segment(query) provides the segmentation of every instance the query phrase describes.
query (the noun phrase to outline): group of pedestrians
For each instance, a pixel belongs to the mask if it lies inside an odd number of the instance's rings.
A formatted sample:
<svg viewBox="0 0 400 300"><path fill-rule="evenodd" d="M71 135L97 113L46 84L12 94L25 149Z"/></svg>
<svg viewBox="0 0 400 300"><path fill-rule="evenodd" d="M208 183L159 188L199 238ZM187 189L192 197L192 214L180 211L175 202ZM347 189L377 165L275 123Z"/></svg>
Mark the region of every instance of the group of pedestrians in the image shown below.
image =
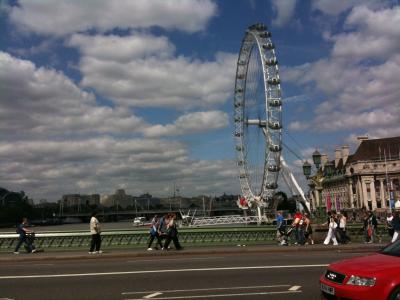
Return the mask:
<svg viewBox="0 0 400 300"><path fill-rule="evenodd" d="M156 238L156 244L155 249L157 250L161 249L162 250L169 250L171 241L172 241L176 250L182 250L183 248L179 241L177 225L176 220L176 213L169 213L161 217L154 216L151 222L149 234L149 239L148 246L147 250L149 251L153 250L152 245ZM162 243L165 239L164 244Z"/></svg>
<svg viewBox="0 0 400 300"><path fill-rule="evenodd" d="M152 219L151 223L149 241L147 250L153 250L152 245L155 239L156 243L155 249L167 250L170 249L170 245L171 241L172 241L176 250L182 250L183 248L180 244L178 236L178 231L176 221L176 213L169 213L159 218L156 214ZM91 238L89 254L102 254L101 245L101 226L99 221L97 218L97 213L93 212L91 216L90 223L90 228Z"/></svg>
<svg viewBox="0 0 400 300"><path fill-rule="evenodd" d="M277 239L280 245L288 245L289 236L293 235L295 245L303 245L314 244L312 224L311 219L309 214L296 211L291 224L288 224L281 211L278 211L276 217ZM154 249L168 250L172 241L176 250L181 250L184 248L180 245L175 213L169 213L160 217L156 215L152 219L150 227L147 251L153 250L152 246L154 241L157 241ZM347 216L346 212L337 212L333 210L328 212L326 222L321 225L328 226L328 231L323 243L325 245L332 243L334 245L350 243L351 240L346 231L347 223ZM17 231L19 238L14 251L15 254L19 254L19 249L23 244L27 251L33 253L37 251L33 243L32 234L34 238L34 232L28 228L28 222L27 218L23 218L21 223L17 227ZM363 225L364 239L365 243L374 243L377 239L378 222L376 217L372 211L364 211L363 220ZM101 246L101 227L95 212L91 214L90 225L91 240L90 245L89 254L98 254L102 253ZM400 204L391 214L387 219L387 227L393 243L400 238Z"/></svg>
<svg viewBox="0 0 400 300"><path fill-rule="evenodd" d="M296 211L293 220L292 224L289 225L283 217L282 212L278 210L276 219L277 229L277 239L280 245L288 245L288 239L293 233L295 241L294 245L303 245L314 244L313 233L310 216L308 213L301 213L300 211Z"/></svg>
<svg viewBox="0 0 400 300"><path fill-rule="evenodd" d="M338 245L339 243L344 244L352 242L349 236L348 236L346 231L347 223L347 212L340 213L342 212L337 212L333 210L327 213L327 218L326 222L321 225L328 226L328 232L325 239L323 243L324 245L328 245L332 241L333 245Z"/></svg>
<svg viewBox="0 0 400 300"><path fill-rule="evenodd" d="M277 233L277 239L280 245L288 245L289 235L296 245L314 245L312 222L309 213L297 211L294 215L291 225L287 224L286 220L282 217L282 212L278 211L276 219ZM332 243L335 245L350 243L351 239L347 234L346 228L347 226L347 213L344 212L328 211L326 222L321 225L328 227L328 231L323 243L325 245ZM399 230L400 228L400 215L399 217Z"/></svg>

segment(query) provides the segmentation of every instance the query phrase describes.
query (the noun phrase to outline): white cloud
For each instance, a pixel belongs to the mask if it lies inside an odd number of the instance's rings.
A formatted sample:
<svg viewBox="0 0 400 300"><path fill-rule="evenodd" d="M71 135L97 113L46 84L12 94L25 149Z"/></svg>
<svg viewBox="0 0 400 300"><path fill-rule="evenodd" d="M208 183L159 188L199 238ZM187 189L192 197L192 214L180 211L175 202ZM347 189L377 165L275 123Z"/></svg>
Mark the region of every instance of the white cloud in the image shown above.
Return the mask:
<svg viewBox="0 0 400 300"><path fill-rule="evenodd" d="M338 57L342 57L353 61L357 61L365 59L386 59L400 50L400 7L395 7L391 9L385 9L378 11L373 11L364 6L353 8L346 20L346 25L350 28L356 30L332 36L332 39L335 43L332 51L332 55Z"/></svg>
<svg viewBox="0 0 400 300"><path fill-rule="evenodd" d="M400 128L397 124L392 127L380 128L371 128L367 130L369 131L364 131L361 133L355 134L351 134L345 138L345 142L349 144L354 146L355 149L359 144L357 138L359 136L366 136L370 139L377 139L381 138L390 137L400 136Z"/></svg>
<svg viewBox="0 0 400 300"><path fill-rule="evenodd" d="M295 122L291 122L288 127L290 129L288 130L298 131L302 131L307 129L310 128L310 124L303 122L305 123L298 121L293 121Z"/></svg>
<svg viewBox="0 0 400 300"><path fill-rule="evenodd" d="M190 113L180 116L173 124L161 125L156 125L151 127L147 127L144 131L144 135L147 137L157 137L174 136L207 131L212 130L223 128L229 124L228 117L227 113L220 111L208 111L206 112L198 112Z"/></svg>
<svg viewBox="0 0 400 300"><path fill-rule="evenodd" d="M272 20L272 24L278 27L280 27L284 26L290 22L293 18L295 11L297 0L271 0L273 9L275 11L276 15L274 19Z"/></svg>
<svg viewBox="0 0 400 300"><path fill-rule="evenodd" d="M50 200L58 200L62 194L74 192L78 189L80 193L93 193L110 194L113 189L122 185L132 194L138 194L151 191L154 195L166 196L164 191L174 182L179 182L180 186L185 187L185 195L208 194L221 193L237 189L236 181L231 179L237 175L236 164L229 160L209 161L193 160L189 159L184 144L178 142L155 139L136 139L124 140L105 137L81 140L51 141L47 139L31 141L8 142L0 140L0 164L1 174L8 174L3 177L2 184L12 189L19 190L22 183L25 191L32 197L46 197Z"/></svg>
<svg viewBox="0 0 400 300"><path fill-rule="evenodd" d="M331 15L336 16L356 6L361 5L367 6L372 8L376 8L381 7L387 5L391 1L381 0L334 0L336 1L328 0L312 0L312 10L316 10L321 12L327 15Z"/></svg>
<svg viewBox="0 0 400 300"><path fill-rule="evenodd" d="M173 46L165 36L158 37L151 35L139 33L135 33L128 36L109 35L105 36L98 35L96 36L91 36L79 34L75 34L67 41L67 45L79 48L82 53L87 56L100 61L114 61L120 63L125 63L137 59L144 59L150 57L166 58L171 57L175 50L174 44Z"/></svg>
<svg viewBox="0 0 400 300"><path fill-rule="evenodd" d="M346 31L329 37L333 44L332 52L329 58L319 60L313 63L283 69L284 78L296 84L305 86L307 90L315 94L322 93L327 99L315 107L315 119L308 121L296 120L289 125L290 129L299 131L312 128L318 132L349 131L357 132L363 130L372 137L381 137L398 135L398 124L400 124L400 92L398 88L400 73L400 56L398 52L400 48L400 7L380 9L375 11L365 6L353 8L345 20Z"/></svg>
<svg viewBox="0 0 400 300"><path fill-rule="evenodd" d="M123 37L111 36L73 36L67 44L78 47L82 54L80 69L83 75L82 86L96 89L100 93L122 106L177 107L185 108L192 107L207 107L223 103L231 95L234 78L236 55L224 53L218 53L213 61L206 61L194 60L182 56L174 57L172 52L174 48L166 38L134 33L132 35ZM115 53L115 45L122 49L121 53ZM147 45L150 40L152 45Z"/></svg>
<svg viewBox="0 0 400 300"><path fill-rule="evenodd" d="M400 106L396 106L389 109L375 109L371 111L364 112L357 114L351 112L337 111L333 111L329 113L319 115L314 121L314 127L316 131L322 131L324 132L331 131L348 130L360 128L383 128L396 126L400 121Z"/></svg>
<svg viewBox="0 0 400 300"><path fill-rule="evenodd" d="M95 95L82 90L63 74L52 69L38 67L30 61L16 58L4 52L0 52L0 116L2 120L0 127L2 138L0 142L0 174L3 186L11 190L20 190L22 186L24 191L33 198L46 198L52 201L58 200L62 194L78 192L108 194L120 186L125 186L128 192L135 194L151 192L159 196L166 196L164 191L175 181L185 187L185 195L207 194L212 195L226 192L237 191L236 166L231 160L205 161L191 159L185 144L171 140L133 137L132 133L140 134L147 133L146 129L149 125L127 108L118 106L114 107L100 106L96 101ZM222 111L205 111L184 114L171 125L180 135L222 128L227 125L228 116ZM148 135L154 137L160 135L152 133Z"/></svg>
<svg viewBox="0 0 400 300"><path fill-rule="evenodd" d="M146 125L144 121L134 115L128 109L122 108L101 107L97 105L93 94L83 91L64 75L52 69L38 68L32 62L16 58L4 52L0 52L0 88L2 92L0 96L0 116L2 120L0 127L3 134L12 137L25 134L53 135L74 133L81 134L89 132L98 133L136 132L140 130Z"/></svg>
<svg viewBox="0 0 400 300"><path fill-rule="evenodd" d="M217 6L211 0L138 0L132 1L128 0L110 1L106 0L86 1L77 1L61 0L57 1L47 0L36 1L20 0L17 5L9 8L10 21L21 30L47 35L64 35L76 32L83 32L93 29L103 32L117 28L125 29L140 28L146 28L154 26L159 26L168 29L175 29L190 32L194 32L203 30L210 18L217 14Z"/></svg>

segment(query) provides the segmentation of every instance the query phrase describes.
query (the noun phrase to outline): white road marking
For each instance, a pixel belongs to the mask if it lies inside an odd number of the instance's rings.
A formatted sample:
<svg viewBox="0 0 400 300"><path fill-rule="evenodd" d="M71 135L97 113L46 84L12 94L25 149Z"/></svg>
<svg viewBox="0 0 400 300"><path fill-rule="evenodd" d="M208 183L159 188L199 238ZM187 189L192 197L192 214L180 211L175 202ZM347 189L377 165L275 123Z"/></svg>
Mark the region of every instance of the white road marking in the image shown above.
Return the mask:
<svg viewBox="0 0 400 300"><path fill-rule="evenodd" d="M149 295L143 297L143 299L148 299L158 296L162 294L161 292L155 292L157 293L153 293Z"/></svg>
<svg viewBox="0 0 400 300"><path fill-rule="evenodd" d="M218 271L241 270L239 271L248 270L278 269L291 268L306 268L327 267L329 264L313 264L311 265L292 265L270 266L235 267L206 268L202 268L194 269L196 268L180 269L151 270L143 271L128 271L112 272L90 273L81 273L59 274L28 275L6 276L0 276L0 280L11 279L21 279L44 278L83 277L96 276L108 276L136 274L165 273L192 272L203 272Z"/></svg>
<svg viewBox="0 0 400 300"><path fill-rule="evenodd" d="M300 289L302 287L300 286L291 286L293 287L289 288L289 291L296 291Z"/></svg>
<svg viewBox="0 0 400 300"><path fill-rule="evenodd" d="M221 297L227 297L248 296L265 295L282 294L286 294L301 293L301 291L279 291L275 292L266 292L246 293L225 294L217 294L197 295L173 296L167 297L162 297L156 298L154 299L161 300L184 299L194 299L205 298L207 299ZM131 299L125 299L128 300L140 300L144 298L133 298Z"/></svg>
<svg viewBox="0 0 400 300"><path fill-rule="evenodd" d="M265 286L244 286L228 287L212 288L192 289L167 290L159 291L157 292L167 293L187 292L198 291L204 291L219 290L223 290L244 289L257 289L266 288L285 287L289 287L292 285L269 285ZM144 291L140 292L134 291L136 292L122 292L121 295L143 294L152 293L156 292L157 291Z"/></svg>

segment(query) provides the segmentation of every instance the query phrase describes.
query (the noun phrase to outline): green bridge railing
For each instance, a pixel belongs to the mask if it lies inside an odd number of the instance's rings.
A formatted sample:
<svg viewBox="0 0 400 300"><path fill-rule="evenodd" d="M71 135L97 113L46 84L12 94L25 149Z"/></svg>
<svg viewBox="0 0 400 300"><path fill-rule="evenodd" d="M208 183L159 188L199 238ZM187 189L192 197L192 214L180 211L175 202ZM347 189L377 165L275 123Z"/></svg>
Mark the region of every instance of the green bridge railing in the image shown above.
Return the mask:
<svg viewBox="0 0 400 300"><path fill-rule="evenodd" d="M179 229L179 238L181 243L186 246L193 245L203 245L207 246L214 245L258 244L276 244L276 229L272 226L249 226L247 227L185 228ZM90 243L91 237L88 232L45 232L41 233L37 232L35 242L36 247L46 250L58 250L79 249L88 248ZM102 233L102 248L146 248L149 236L148 230L128 230L126 231L107 231ZM0 251L5 252L13 250L18 240L18 235L9 233L0 234ZM363 241L364 232L360 226L350 226L347 230L349 236L356 242ZM322 241L326 234L327 230L325 227L314 226L314 239L317 243ZM384 241L389 241L389 237L383 228L377 236Z"/></svg>

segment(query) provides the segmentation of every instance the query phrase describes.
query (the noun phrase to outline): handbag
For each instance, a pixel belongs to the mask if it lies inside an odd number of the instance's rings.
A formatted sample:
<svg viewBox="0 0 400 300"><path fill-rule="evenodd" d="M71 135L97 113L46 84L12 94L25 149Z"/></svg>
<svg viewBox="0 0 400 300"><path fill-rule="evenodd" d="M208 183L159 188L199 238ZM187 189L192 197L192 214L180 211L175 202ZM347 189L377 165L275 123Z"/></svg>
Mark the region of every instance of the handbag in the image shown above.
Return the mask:
<svg viewBox="0 0 400 300"><path fill-rule="evenodd" d="M369 225L367 231L368 237L371 237L373 232L372 231L371 225L370 227Z"/></svg>

